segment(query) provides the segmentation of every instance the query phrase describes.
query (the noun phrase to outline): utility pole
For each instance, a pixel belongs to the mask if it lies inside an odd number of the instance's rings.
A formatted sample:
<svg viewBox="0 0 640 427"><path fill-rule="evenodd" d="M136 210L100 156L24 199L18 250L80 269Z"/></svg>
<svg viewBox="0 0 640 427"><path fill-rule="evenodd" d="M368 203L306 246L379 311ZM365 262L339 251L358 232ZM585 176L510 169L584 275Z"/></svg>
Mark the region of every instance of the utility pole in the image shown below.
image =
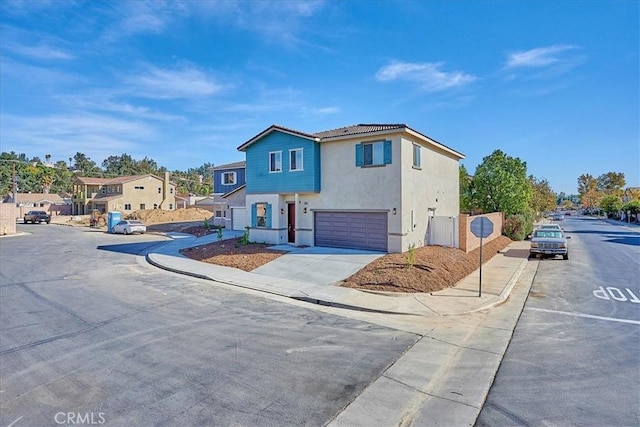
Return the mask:
<svg viewBox="0 0 640 427"><path fill-rule="evenodd" d="M16 177L16 173L15 162L12 162L12 183L13 197L13 201L16 206L17 206L17 192Z"/></svg>

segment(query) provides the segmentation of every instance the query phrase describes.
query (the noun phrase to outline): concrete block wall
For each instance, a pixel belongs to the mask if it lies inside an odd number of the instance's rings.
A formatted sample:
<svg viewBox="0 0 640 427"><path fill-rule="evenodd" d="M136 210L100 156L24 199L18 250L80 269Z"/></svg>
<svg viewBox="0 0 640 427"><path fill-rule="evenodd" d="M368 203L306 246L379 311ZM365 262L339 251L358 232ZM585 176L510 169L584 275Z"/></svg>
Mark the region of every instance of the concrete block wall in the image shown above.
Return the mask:
<svg viewBox="0 0 640 427"><path fill-rule="evenodd" d="M503 234L504 214L500 212L471 216L467 214L459 214L459 247L466 252L469 252L480 247L480 239L475 236L471 233L470 223L474 219L481 216L486 217L492 221L493 225L493 233L483 240L483 244L489 242Z"/></svg>
<svg viewBox="0 0 640 427"><path fill-rule="evenodd" d="M0 235L16 234L16 219L19 214L19 209L12 203L0 203Z"/></svg>

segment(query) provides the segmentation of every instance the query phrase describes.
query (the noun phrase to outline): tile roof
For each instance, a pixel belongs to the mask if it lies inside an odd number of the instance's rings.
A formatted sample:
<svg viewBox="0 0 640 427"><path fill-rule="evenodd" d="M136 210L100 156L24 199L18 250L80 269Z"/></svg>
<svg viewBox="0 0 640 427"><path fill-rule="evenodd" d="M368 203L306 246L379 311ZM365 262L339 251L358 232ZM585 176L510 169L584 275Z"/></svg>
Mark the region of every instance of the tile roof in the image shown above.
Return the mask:
<svg viewBox="0 0 640 427"><path fill-rule="evenodd" d="M320 132L313 134L317 137L322 138L328 138L361 134L408 128L408 126L404 124L358 124Z"/></svg>
<svg viewBox="0 0 640 427"><path fill-rule="evenodd" d="M36 203L49 202L52 204L63 204L64 202L63 198L59 195L54 193L17 193L16 195L19 203ZM12 200L12 193L5 198L6 201Z"/></svg>
<svg viewBox="0 0 640 427"><path fill-rule="evenodd" d="M233 169L246 167L246 161L237 161L239 162L230 163L217 166L214 166L213 170Z"/></svg>
<svg viewBox="0 0 640 427"><path fill-rule="evenodd" d="M121 176L110 178L79 177L75 179L85 184L94 185L102 185L121 184L133 181L151 176L160 180L164 179L152 174L146 174L142 175Z"/></svg>
<svg viewBox="0 0 640 427"><path fill-rule="evenodd" d="M413 133L425 139L435 146L439 146L442 149L451 153L460 158L464 158L463 154L411 128L405 124L358 124L310 134L274 124L238 147L238 150L243 151L250 145L259 140L268 134L274 131L281 131L294 134L320 142L358 135L372 134L382 132L391 132L396 131Z"/></svg>

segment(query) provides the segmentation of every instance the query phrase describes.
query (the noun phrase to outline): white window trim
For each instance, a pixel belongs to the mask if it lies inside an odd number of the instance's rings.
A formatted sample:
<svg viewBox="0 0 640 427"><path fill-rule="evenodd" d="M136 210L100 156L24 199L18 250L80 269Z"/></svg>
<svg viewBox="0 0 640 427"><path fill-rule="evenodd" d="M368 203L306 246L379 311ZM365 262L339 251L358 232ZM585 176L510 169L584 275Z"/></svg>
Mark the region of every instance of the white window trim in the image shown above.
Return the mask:
<svg viewBox="0 0 640 427"><path fill-rule="evenodd" d="M268 167L269 173L282 173L282 151L271 151L273 152L269 152L268 163ZM280 156L280 170L271 170L271 158L272 154L279 154Z"/></svg>
<svg viewBox="0 0 640 427"><path fill-rule="evenodd" d="M237 177L236 172L223 172L221 182L222 180L222 185L230 186L231 185L236 185L237 181ZM229 174L231 174L233 177L233 183L225 183L225 176Z"/></svg>
<svg viewBox="0 0 640 427"><path fill-rule="evenodd" d="M304 163L304 157L303 148L298 148L294 149L290 149L289 152L289 171L292 172L304 171L303 165ZM301 156L300 167L295 169L291 169L291 153L294 152L298 152L298 150L301 154Z"/></svg>

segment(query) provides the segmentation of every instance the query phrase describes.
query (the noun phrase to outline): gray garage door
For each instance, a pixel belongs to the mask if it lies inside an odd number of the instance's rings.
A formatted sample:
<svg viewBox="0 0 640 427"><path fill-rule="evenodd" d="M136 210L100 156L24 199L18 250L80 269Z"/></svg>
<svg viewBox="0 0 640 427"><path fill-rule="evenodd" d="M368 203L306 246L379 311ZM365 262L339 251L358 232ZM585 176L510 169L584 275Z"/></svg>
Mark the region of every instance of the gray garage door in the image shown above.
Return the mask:
<svg viewBox="0 0 640 427"><path fill-rule="evenodd" d="M315 246L324 246L382 251L387 252L387 212L315 212Z"/></svg>

